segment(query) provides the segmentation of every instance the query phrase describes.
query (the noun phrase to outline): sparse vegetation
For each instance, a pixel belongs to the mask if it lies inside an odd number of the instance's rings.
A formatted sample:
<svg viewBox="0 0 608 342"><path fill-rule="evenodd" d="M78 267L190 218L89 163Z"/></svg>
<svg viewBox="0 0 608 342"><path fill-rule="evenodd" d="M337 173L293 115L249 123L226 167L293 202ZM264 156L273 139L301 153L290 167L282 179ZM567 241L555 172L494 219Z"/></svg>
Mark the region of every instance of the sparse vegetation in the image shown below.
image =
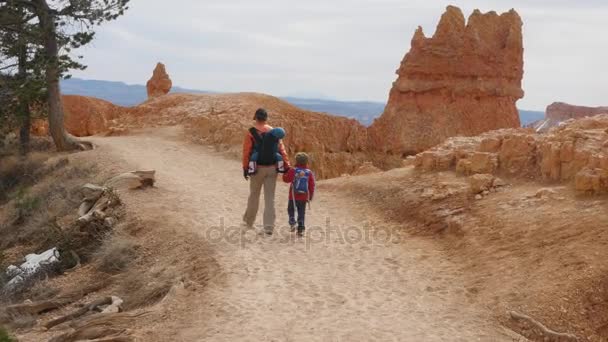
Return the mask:
<svg viewBox="0 0 608 342"><path fill-rule="evenodd" d="M152 305L160 301L167 295L178 278L176 270L155 267L145 274L131 273L121 280L121 295L125 302L123 308L127 311Z"/></svg>
<svg viewBox="0 0 608 342"><path fill-rule="evenodd" d="M122 234L118 235L112 235L106 236L102 245L92 258L99 261L98 270L108 273L117 273L126 269L131 263L136 256L136 250L138 247L132 238Z"/></svg>
<svg viewBox="0 0 608 342"><path fill-rule="evenodd" d="M27 158L23 158L12 156L3 158L0 164L0 205L10 199L10 195L17 190L17 192L23 193L25 188L34 184L37 176L43 167L44 163L48 158L48 155L42 154L30 154Z"/></svg>
<svg viewBox="0 0 608 342"><path fill-rule="evenodd" d="M6 330L5 328L1 327L0 328L0 342L17 342L16 340L12 338Z"/></svg>
<svg viewBox="0 0 608 342"><path fill-rule="evenodd" d="M23 250L28 253L38 253L57 246L62 256L61 263L42 269L39 274L25 281L20 288L0 293L0 303L12 303L26 298L34 300L43 300L58 294L56 289L38 285L41 279L50 275L54 275L73 267L82 261L86 262L101 245L111 228L104 224L103 218L91 221L85 227L75 221L81 199L80 188L82 184L90 182L94 169L87 165L70 165L66 158L52 159L50 154L31 154L25 158L4 157L0 173L3 199L3 209L0 213L0 250L22 246L28 246ZM19 264L21 260L8 260L0 255L0 290L7 281L4 269L10 264ZM112 192L110 197L118 206L120 202ZM120 268L125 266L119 262L115 261Z"/></svg>

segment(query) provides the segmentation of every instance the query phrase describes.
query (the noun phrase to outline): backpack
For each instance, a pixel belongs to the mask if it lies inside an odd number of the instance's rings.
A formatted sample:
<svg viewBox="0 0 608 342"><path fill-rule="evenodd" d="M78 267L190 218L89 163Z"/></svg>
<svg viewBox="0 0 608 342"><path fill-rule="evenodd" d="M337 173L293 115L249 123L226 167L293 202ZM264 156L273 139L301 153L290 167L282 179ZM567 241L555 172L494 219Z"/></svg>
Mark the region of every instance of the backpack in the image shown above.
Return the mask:
<svg viewBox="0 0 608 342"><path fill-rule="evenodd" d="M308 194L309 190L308 187L309 181L312 171L308 169L304 168L297 168L296 166L295 171L293 186L294 192L300 194Z"/></svg>
<svg viewBox="0 0 608 342"><path fill-rule="evenodd" d="M254 139L254 145L253 150L258 153L258 157L257 164L267 166L276 164L276 154L278 150L278 146L279 140L271 134L265 133L260 134L255 127L251 127L249 130Z"/></svg>

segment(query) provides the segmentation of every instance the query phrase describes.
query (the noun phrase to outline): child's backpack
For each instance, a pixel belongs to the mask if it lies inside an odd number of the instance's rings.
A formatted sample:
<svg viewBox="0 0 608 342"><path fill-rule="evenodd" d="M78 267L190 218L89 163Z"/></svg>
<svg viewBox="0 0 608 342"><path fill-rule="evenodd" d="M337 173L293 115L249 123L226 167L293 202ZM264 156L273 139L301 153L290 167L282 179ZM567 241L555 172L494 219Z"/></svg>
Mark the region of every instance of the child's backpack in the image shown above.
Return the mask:
<svg viewBox="0 0 608 342"><path fill-rule="evenodd" d="M299 168L295 167L295 173L293 185L294 192L300 194L308 194L309 190L308 187L309 179L311 175L312 171L308 169L304 168Z"/></svg>
<svg viewBox="0 0 608 342"><path fill-rule="evenodd" d="M249 130L252 135L254 139L254 145L253 149L258 153L257 165L262 165L266 166L273 165L277 162L276 157L276 152L278 148L279 139L273 135L268 133L263 133L261 134L253 127Z"/></svg>

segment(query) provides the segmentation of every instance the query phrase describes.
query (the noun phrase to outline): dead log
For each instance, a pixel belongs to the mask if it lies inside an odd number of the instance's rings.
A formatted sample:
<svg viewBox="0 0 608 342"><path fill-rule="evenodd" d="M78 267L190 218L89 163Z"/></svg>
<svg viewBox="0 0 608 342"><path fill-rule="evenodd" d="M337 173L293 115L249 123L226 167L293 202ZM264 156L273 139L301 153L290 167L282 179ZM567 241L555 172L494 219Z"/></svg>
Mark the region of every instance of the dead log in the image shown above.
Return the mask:
<svg viewBox="0 0 608 342"><path fill-rule="evenodd" d="M84 200L80 205L78 211L79 218L80 217L86 215L92 208L94 205L96 203L88 200Z"/></svg>
<svg viewBox="0 0 608 342"><path fill-rule="evenodd" d="M135 320L148 314L148 312L143 312L139 313L131 313L101 314L84 317L81 321L75 321L72 325L73 330L51 339L49 342L73 342L83 340L93 340L110 342L113 341L119 342L126 341L132 341L128 339L128 329L133 326Z"/></svg>
<svg viewBox="0 0 608 342"><path fill-rule="evenodd" d="M95 219L103 220L107 215L105 211L112 206L116 205L117 199L114 195L109 192L105 192L96 202L89 210L88 212L78 218L77 221L82 227Z"/></svg>
<svg viewBox="0 0 608 342"><path fill-rule="evenodd" d="M154 185L155 179L155 170L149 170L145 171L134 171L121 174L112 178L106 182L104 186L113 188L117 188L138 189Z"/></svg>
<svg viewBox="0 0 608 342"><path fill-rule="evenodd" d="M81 187L81 193L83 196L83 201L88 201L94 203L99 199L106 190L106 189L107 188L96 185L88 183Z"/></svg>
<svg viewBox="0 0 608 342"><path fill-rule="evenodd" d="M125 335L120 335L122 336L109 337L99 338L101 339L90 340L87 342L132 342L137 341L133 337Z"/></svg>
<svg viewBox="0 0 608 342"><path fill-rule="evenodd" d="M118 329L107 327L90 327L85 329L79 330L62 334L51 339L49 342L73 342L85 340L87 341L99 339L104 338L110 336L122 336L126 331L126 329Z"/></svg>
<svg viewBox="0 0 608 342"><path fill-rule="evenodd" d="M112 278L108 278L108 280L99 282L95 284L92 284L81 289L64 294L62 294L50 300L12 305L5 308L5 312L10 315L20 316L21 315L34 315L64 307L79 300L90 293L98 291L107 286Z"/></svg>
<svg viewBox="0 0 608 342"><path fill-rule="evenodd" d="M546 342L575 342L579 341L578 337L572 334L564 333L560 333L552 330L544 326L543 324L528 316L514 311L510 311L509 314L512 319L518 322L524 323L537 332L539 336L535 336L535 338L539 338Z"/></svg>
<svg viewBox="0 0 608 342"><path fill-rule="evenodd" d="M45 328L50 329L55 326L82 316L89 312L93 311L99 307L99 306L108 305L112 304L112 297L104 297L93 302L85 305L85 306L73 312L66 315L50 321L43 325Z"/></svg>

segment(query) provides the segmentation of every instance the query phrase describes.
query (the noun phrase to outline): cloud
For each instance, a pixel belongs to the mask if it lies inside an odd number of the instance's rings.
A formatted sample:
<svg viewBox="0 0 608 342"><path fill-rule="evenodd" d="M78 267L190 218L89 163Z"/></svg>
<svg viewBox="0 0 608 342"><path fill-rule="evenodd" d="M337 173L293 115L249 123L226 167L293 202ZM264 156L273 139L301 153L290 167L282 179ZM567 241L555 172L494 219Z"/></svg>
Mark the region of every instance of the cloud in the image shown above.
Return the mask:
<svg viewBox="0 0 608 342"><path fill-rule="evenodd" d="M131 8L125 16L100 28L95 43L84 51L89 70L75 74L82 77L143 83L148 79L155 63L160 60L166 63L174 83L185 87L223 91L256 91L279 95L303 92L323 93L336 98L385 101L395 76L394 72L408 48L411 37L417 25L422 25L427 35L432 34L443 10L451 2L439 0L315 0L303 1L267 0L132 0ZM524 20L525 68L524 85L527 96L518 103L523 108L542 109L551 102L558 100L587 105L607 105L608 73L605 62L608 58L608 20L608 2L603 0L527 0L497 1L463 0L458 3L466 14L479 7L483 11L495 10L500 12L516 8Z"/></svg>

